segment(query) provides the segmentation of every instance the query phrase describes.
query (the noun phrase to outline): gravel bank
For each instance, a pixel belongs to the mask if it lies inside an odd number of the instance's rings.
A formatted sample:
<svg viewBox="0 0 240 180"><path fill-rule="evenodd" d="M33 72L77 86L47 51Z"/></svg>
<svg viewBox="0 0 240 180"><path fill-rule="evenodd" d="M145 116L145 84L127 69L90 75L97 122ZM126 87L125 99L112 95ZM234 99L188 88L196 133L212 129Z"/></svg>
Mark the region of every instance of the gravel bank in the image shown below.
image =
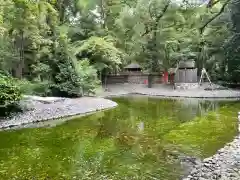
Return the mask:
<svg viewBox="0 0 240 180"><path fill-rule="evenodd" d="M65 117L73 116L83 114L89 113L105 109L112 108L117 106L117 103L107 99L90 97L82 97L84 98L72 99L63 99L56 101L49 102L45 102L33 100L26 100L22 103L27 105L28 110L23 113L20 113L10 118L0 120L0 127L1 129L5 129L23 125L30 123L38 122Z"/></svg>
<svg viewBox="0 0 240 180"><path fill-rule="evenodd" d="M213 156L205 159L199 164L194 167L193 168L190 174L185 178L182 180L240 180L240 135L238 135L231 143L225 144L227 145L223 148L217 151L217 153Z"/></svg>
<svg viewBox="0 0 240 180"><path fill-rule="evenodd" d="M234 141L228 144L223 148L218 151L215 155L209 158L203 160L203 162L199 165L193 168L193 169L188 177L183 179L184 180L239 180L240 178L240 137L238 136Z"/></svg>

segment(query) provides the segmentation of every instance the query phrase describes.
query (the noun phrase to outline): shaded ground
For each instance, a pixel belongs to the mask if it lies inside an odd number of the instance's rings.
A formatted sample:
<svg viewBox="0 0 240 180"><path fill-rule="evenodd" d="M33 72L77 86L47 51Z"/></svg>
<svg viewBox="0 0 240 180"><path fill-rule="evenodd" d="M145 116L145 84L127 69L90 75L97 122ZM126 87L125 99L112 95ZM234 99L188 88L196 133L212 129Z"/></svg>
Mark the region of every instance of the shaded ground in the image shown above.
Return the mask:
<svg viewBox="0 0 240 180"><path fill-rule="evenodd" d="M98 95L103 97L108 96L114 96L127 94L132 93L155 96L175 97L179 97L200 98L239 98L240 96L240 91L238 90L227 89L223 90L203 90L210 87L209 84L205 84L202 86L198 88L189 90L185 90L181 89L182 90L176 90L170 85L155 85L151 88L148 88L147 85L139 84L116 84L114 85L108 85L107 87L107 91L103 92L99 92Z"/></svg>

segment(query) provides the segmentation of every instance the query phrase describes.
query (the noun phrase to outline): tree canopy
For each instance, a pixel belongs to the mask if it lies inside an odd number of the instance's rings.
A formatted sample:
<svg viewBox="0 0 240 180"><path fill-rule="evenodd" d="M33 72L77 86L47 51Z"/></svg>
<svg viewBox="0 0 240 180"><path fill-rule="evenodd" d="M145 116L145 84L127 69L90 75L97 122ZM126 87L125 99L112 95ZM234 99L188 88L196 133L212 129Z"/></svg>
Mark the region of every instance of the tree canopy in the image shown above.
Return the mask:
<svg viewBox="0 0 240 180"><path fill-rule="evenodd" d="M239 56L236 48L239 44L238 37L239 32L238 18L239 2L234 0L211 0L204 3L200 1L193 1L159 0L72 0L68 1L62 0L31 0L0 0L0 50L1 54L0 63L0 70L5 74L32 82L47 82L52 94L57 93L66 96L83 96L83 90L92 92L99 82L97 79L103 74L119 71L122 67L133 62L137 62L150 72L161 72L177 66L179 60L195 59L199 71L205 66L214 80L224 80L238 82ZM84 80L88 77L95 82L87 88L83 88Z"/></svg>

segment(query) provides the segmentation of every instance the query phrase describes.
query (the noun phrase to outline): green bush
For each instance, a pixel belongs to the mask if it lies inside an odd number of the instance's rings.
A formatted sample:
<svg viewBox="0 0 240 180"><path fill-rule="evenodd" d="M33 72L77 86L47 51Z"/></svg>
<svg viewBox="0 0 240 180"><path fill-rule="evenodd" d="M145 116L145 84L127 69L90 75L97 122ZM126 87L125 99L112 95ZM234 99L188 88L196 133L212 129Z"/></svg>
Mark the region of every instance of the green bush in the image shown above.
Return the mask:
<svg viewBox="0 0 240 180"><path fill-rule="evenodd" d="M77 67L77 72L79 81L82 91L82 93L83 95L87 95L91 93L95 93L96 88L97 88L100 83L100 82L97 77L97 70L92 67L87 59L85 60L81 60L83 61L78 62Z"/></svg>
<svg viewBox="0 0 240 180"><path fill-rule="evenodd" d="M77 62L76 56L72 56L72 54L71 50L68 46L68 45L64 39L59 39L59 46L56 48L54 57L53 57L51 65L51 73L53 84L52 82L51 88L52 94L55 96L68 97L80 97L86 94L91 93L93 92L96 87L97 83L98 83L96 70L91 66L90 66L88 61L82 60L84 61Z"/></svg>
<svg viewBox="0 0 240 180"><path fill-rule="evenodd" d="M49 87L49 82L45 81L47 82L33 82L25 80L17 80L17 84L20 89L21 93L24 94L29 95L46 96L51 95Z"/></svg>
<svg viewBox="0 0 240 180"><path fill-rule="evenodd" d="M97 72L93 67L89 65L89 61L85 60L79 62L75 64L74 65L71 59L67 59L62 62L58 61L58 68L59 66L58 72L54 77L54 84L51 85L52 93L52 94L56 96L71 97L79 97L83 96L87 94L94 93L97 86L98 86L99 82L98 78L97 77Z"/></svg>
<svg viewBox="0 0 240 180"><path fill-rule="evenodd" d="M53 95L55 96L68 97L78 97L82 96L81 89L79 82L78 75L76 71L73 63L71 59L66 53L62 52L54 59L54 61L52 75L53 83L51 86L51 90Z"/></svg>
<svg viewBox="0 0 240 180"><path fill-rule="evenodd" d="M51 94L51 92L49 88L50 86L49 82L38 82L36 83L32 83L32 89L33 95L44 96L50 96Z"/></svg>
<svg viewBox="0 0 240 180"><path fill-rule="evenodd" d="M20 88L15 85L15 82L13 78L2 75L0 75L0 113L1 111L0 116L5 115L14 110L21 98L21 93Z"/></svg>

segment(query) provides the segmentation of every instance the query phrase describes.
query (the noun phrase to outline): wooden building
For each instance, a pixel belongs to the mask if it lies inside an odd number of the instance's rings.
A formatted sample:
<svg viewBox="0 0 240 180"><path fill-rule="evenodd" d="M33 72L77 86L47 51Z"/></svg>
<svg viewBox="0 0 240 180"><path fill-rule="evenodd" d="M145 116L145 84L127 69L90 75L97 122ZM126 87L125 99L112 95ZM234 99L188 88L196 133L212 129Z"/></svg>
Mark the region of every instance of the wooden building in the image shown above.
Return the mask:
<svg viewBox="0 0 240 180"><path fill-rule="evenodd" d="M175 83L197 83L198 80L197 75L197 68L195 68L195 62L193 61L180 61L178 67L178 69L176 71L175 77L174 79Z"/></svg>
<svg viewBox="0 0 240 180"><path fill-rule="evenodd" d="M187 60L189 61L180 61L176 70L176 72L174 76L174 82L175 88L178 88L189 89L198 87L198 81L197 72L197 68L195 68L195 61L191 60Z"/></svg>
<svg viewBox="0 0 240 180"><path fill-rule="evenodd" d="M142 71L142 67L137 63L132 63L130 64L125 67L124 68L125 71L130 72L141 72Z"/></svg>

